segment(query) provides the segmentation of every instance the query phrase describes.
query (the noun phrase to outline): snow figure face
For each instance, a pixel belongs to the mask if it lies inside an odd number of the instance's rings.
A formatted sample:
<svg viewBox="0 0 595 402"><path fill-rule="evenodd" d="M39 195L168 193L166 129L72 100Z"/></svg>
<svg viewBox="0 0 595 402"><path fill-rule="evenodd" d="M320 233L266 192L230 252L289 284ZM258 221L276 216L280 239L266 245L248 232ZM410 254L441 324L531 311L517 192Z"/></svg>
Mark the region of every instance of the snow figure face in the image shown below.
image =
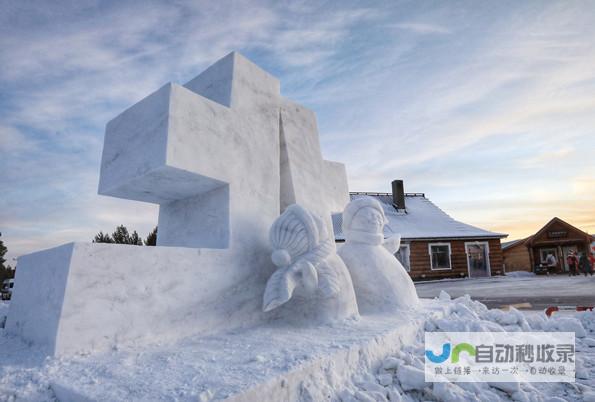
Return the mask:
<svg viewBox="0 0 595 402"><path fill-rule="evenodd" d="M353 218L351 225L352 230L361 231L369 233L381 233L384 225L384 217L381 212L374 208L370 207L364 207L357 212Z"/></svg>

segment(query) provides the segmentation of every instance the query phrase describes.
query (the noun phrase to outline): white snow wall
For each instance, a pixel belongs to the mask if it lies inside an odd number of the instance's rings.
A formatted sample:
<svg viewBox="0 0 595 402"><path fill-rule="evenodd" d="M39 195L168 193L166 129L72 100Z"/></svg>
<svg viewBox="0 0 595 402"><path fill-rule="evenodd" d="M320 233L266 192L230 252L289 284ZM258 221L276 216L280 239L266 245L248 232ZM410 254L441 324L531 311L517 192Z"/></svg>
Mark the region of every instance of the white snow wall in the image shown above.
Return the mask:
<svg viewBox="0 0 595 402"><path fill-rule="evenodd" d="M267 230L286 205L296 202L326 218L331 232L330 213L341 211L348 201L347 180L344 165L322 159L314 113L282 97L278 80L239 54L231 53L184 86L169 83L107 123L99 186L99 194L160 204L158 247L75 243L21 257L6 327L8 332L47 346L50 354L61 354L104 349L129 342L171 341L192 334L207 334L262 322L268 318L260 311L262 294L267 278L273 270Z"/></svg>

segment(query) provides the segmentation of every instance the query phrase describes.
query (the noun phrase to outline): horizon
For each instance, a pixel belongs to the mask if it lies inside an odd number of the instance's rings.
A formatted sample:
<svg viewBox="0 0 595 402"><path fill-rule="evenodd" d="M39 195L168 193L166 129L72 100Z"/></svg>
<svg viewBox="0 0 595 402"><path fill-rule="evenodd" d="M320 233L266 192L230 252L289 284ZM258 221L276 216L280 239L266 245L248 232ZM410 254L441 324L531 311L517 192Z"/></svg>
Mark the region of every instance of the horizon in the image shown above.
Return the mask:
<svg viewBox="0 0 595 402"><path fill-rule="evenodd" d="M4 95L0 100L1 183L4 196L0 216L1 239L8 248L7 263L14 266L12 258L74 241L90 242L98 231L111 233L121 223L144 238L156 225L158 206L96 195L105 123L167 82L185 83L230 52L236 50L281 80L281 93L316 112L323 156L346 164L350 191L389 192L392 179L403 179L406 193L420 192L456 220L491 231L510 234L504 241L526 238L557 217L586 232L595 233L595 71L595 10L577 2L501 2L489 5L463 1L450 3L408 2L341 3L341 8L304 2L290 5L254 1L249 4L152 3L142 8L130 1L46 6L43 2L24 1L6 6L0 16L0 86Z"/></svg>

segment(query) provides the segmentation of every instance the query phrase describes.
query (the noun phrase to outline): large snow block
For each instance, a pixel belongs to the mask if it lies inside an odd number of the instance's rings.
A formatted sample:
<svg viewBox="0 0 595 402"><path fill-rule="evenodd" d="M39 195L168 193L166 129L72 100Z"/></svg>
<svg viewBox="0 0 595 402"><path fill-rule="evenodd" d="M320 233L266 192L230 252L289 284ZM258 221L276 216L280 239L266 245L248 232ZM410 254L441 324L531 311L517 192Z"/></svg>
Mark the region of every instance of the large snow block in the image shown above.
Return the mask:
<svg viewBox="0 0 595 402"><path fill-rule="evenodd" d="M188 335L205 335L265 321L261 309L261 298L267 274L236 270L226 250L158 247L146 247L93 243L72 243L67 245L39 252L20 258L13 296L6 325L6 331L46 348L50 355L65 355L81 352L106 350L126 344L150 344L155 341L171 342Z"/></svg>
<svg viewBox="0 0 595 402"><path fill-rule="evenodd" d="M106 127L100 174L99 194L154 203L161 203L187 198L207 192L236 178L237 169L233 169L234 165L243 166L242 162L232 159L239 157L245 159L249 153L260 156L276 156L278 137L278 105L280 101L280 85L278 80L242 56L234 52L220 60L184 86L169 83L125 111L109 122Z"/></svg>
<svg viewBox="0 0 595 402"><path fill-rule="evenodd" d="M58 334L60 329L59 325L63 309L65 292L74 248L74 242L56 248L27 255L19 258L19 268L16 273L16 278L6 324L6 331L21 336L25 339L47 348L49 353L54 353L61 348L62 340Z"/></svg>
<svg viewBox="0 0 595 402"><path fill-rule="evenodd" d="M330 213L341 212L349 200L346 171L343 164L329 161L323 159L319 142L315 112L284 98L280 108L280 121L279 126L281 141L281 209L284 210L287 206L296 203L311 211L325 218L330 226Z"/></svg>
<svg viewBox="0 0 595 402"><path fill-rule="evenodd" d="M183 85L192 91L216 102L234 109L258 109L261 105L271 103L271 99L278 99L280 95L280 84L279 80L237 52L232 52L208 68L195 78Z"/></svg>
<svg viewBox="0 0 595 402"><path fill-rule="evenodd" d="M217 127L231 121L229 109L178 85L169 83L107 123L100 175L99 194L154 203L162 203L192 197L229 183L230 177L224 173L228 172L226 160L221 157L221 150L225 150L229 140L226 135L212 135L213 132L231 134L229 127ZM189 144L198 140L200 147L197 154L190 155Z"/></svg>

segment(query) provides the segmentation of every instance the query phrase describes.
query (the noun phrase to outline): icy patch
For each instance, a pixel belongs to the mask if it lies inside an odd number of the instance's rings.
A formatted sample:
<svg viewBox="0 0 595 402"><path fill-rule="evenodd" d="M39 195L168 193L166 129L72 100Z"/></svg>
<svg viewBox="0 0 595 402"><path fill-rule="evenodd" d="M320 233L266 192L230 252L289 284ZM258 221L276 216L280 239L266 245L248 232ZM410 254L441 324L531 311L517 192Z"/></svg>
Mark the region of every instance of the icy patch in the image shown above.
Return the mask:
<svg viewBox="0 0 595 402"><path fill-rule="evenodd" d="M509 272L505 273L506 278L507 277L516 278L535 277L537 275L536 274L532 272L522 271L512 271L514 272Z"/></svg>

